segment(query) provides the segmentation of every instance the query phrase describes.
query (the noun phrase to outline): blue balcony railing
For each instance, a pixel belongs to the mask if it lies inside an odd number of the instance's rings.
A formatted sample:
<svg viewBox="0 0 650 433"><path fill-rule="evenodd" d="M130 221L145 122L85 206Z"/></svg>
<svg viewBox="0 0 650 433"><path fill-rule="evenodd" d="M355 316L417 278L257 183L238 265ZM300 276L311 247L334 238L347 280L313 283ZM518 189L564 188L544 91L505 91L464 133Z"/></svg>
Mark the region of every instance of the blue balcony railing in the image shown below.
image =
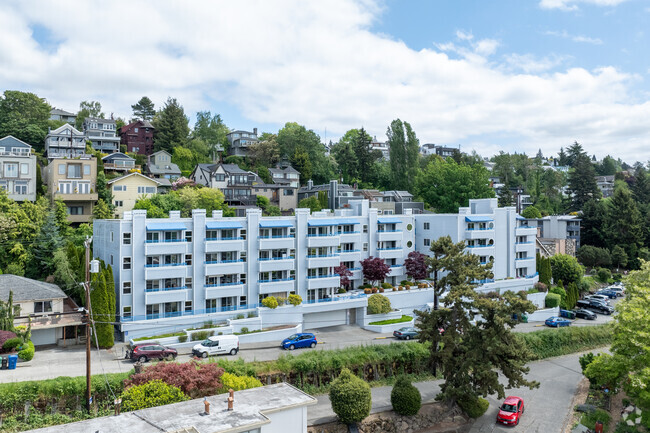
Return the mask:
<svg viewBox="0 0 650 433"><path fill-rule="evenodd" d="M244 240L244 238L242 237L223 237L219 238L206 238L206 241L214 241L231 240Z"/></svg>
<svg viewBox="0 0 650 433"><path fill-rule="evenodd" d="M314 234L308 234L307 237L327 237L338 236L338 232L336 232L334 233Z"/></svg>
<svg viewBox="0 0 650 433"><path fill-rule="evenodd" d="M185 262L181 262L183 263L172 263L152 264L146 264L145 267L148 268L164 267L171 266L185 266L188 264Z"/></svg>
<svg viewBox="0 0 650 433"><path fill-rule="evenodd" d="M243 310L251 310L260 307L260 304L247 304L236 306L227 306L192 310L177 312L161 313L131 316L124 316L120 318L120 322L130 322L144 320L149 320L165 318L170 318L182 316L198 316L215 313L232 311Z"/></svg>
<svg viewBox="0 0 650 433"><path fill-rule="evenodd" d="M258 280L258 283L268 283L279 282L294 281L295 279L295 277L291 277L287 278L277 279L261 280Z"/></svg>
<svg viewBox="0 0 650 433"><path fill-rule="evenodd" d="M259 236L259 239L284 239L293 238L296 236L294 235L276 235L270 236L272 235L268 235L264 236Z"/></svg>
<svg viewBox="0 0 650 433"><path fill-rule="evenodd" d="M400 250L403 248L399 247L389 247L385 248L378 248L377 251L383 251L396 250Z"/></svg>
<svg viewBox="0 0 650 433"><path fill-rule="evenodd" d="M146 243L168 243L183 242L187 242L187 240L185 239L160 239L156 240L146 240Z"/></svg>
<svg viewBox="0 0 650 433"><path fill-rule="evenodd" d="M344 234L342 235L353 234L359 234L362 232L358 231L339 231L338 233L339 235Z"/></svg>
<svg viewBox="0 0 650 433"><path fill-rule="evenodd" d="M494 245L467 245L467 248L481 248L494 247Z"/></svg>
<svg viewBox="0 0 650 433"><path fill-rule="evenodd" d="M307 279L313 279L328 278L339 277L339 275L337 274L330 274L326 275L321 275L311 276L307 276Z"/></svg>
<svg viewBox="0 0 650 433"><path fill-rule="evenodd" d="M258 261L266 261L285 260L291 260L295 259L295 256L289 256L285 257L272 257L262 258L258 258Z"/></svg>
<svg viewBox="0 0 650 433"><path fill-rule="evenodd" d="M378 233L395 233L402 232L402 230L377 230Z"/></svg>
<svg viewBox="0 0 650 433"><path fill-rule="evenodd" d="M239 285L244 284L243 282L228 282L224 283L206 284L203 286L211 288L216 287L223 287Z"/></svg>
<svg viewBox="0 0 650 433"><path fill-rule="evenodd" d="M535 242L531 241L526 241L524 242L515 242L515 245L532 244Z"/></svg>
<svg viewBox="0 0 650 433"><path fill-rule="evenodd" d="M494 230L494 228L490 228L484 227L486 228L466 228L467 231L481 231L490 230Z"/></svg>
<svg viewBox="0 0 650 433"><path fill-rule="evenodd" d="M204 263L209 264L221 264L232 263L243 262L246 260L242 259L232 259L234 260L229 260L211 261L207 261Z"/></svg>
<svg viewBox="0 0 650 433"><path fill-rule="evenodd" d="M307 258L321 258L336 257L340 255L340 253L334 253L330 254L314 255L308 255Z"/></svg>
<svg viewBox="0 0 650 433"><path fill-rule="evenodd" d="M348 253L360 252L362 250L358 249L353 249L349 250L344 250L340 251L341 254Z"/></svg>
<svg viewBox="0 0 650 433"><path fill-rule="evenodd" d="M184 286L181 286L177 287L171 287L161 288L163 287L155 288L151 288L145 289L146 293L165 291L185 290L188 287Z"/></svg>

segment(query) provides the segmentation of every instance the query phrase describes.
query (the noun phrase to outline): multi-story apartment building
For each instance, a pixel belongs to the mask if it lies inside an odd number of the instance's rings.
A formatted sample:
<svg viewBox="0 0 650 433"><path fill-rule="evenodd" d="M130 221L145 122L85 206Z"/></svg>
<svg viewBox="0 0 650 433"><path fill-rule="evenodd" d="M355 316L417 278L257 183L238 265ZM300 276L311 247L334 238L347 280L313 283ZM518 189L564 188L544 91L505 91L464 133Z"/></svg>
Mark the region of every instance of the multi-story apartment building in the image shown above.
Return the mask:
<svg viewBox="0 0 650 433"><path fill-rule="evenodd" d="M254 143L258 142L257 128L253 128L252 132L240 130L236 130L228 133L226 137L229 143L229 154L239 156L247 156L249 146Z"/></svg>
<svg viewBox="0 0 650 433"><path fill-rule="evenodd" d="M128 125L121 127L118 132L122 144L127 146L127 152L137 153L145 155L152 155L154 152L153 142L154 128L150 122L146 120L139 120Z"/></svg>
<svg viewBox="0 0 650 433"><path fill-rule="evenodd" d="M120 150L120 138L116 134L116 121L112 119L104 119L87 117L83 123L83 130L87 140L91 141L92 148L103 153L113 153Z"/></svg>
<svg viewBox="0 0 650 433"><path fill-rule="evenodd" d="M48 186L48 192L54 199L61 198L68 208L68 220L73 223L85 223L91 221L93 208L98 196L96 189L97 169L97 162L95 156L83 155L72 159L59 157L51 158L48 166L44 168L44 181Z"/></svg>
<svg viewBox="0 0 650 433"><path fill-rule="evenodd" d="M16 201L35 201L36 197L36 187L37 169L36 156L32 154L30 145L12 136L8 136L0 139L0 189L4 189L8 193L8 197Z"/></svg>
<svg viewBox="0 0 650 433"><path fill-rule="evenodd" d="M477 200L453 215L415 215L411 214L382 216L364 200L358 200L345 209L310 214L308 209L297 209L293 217L262 217L260 209L248 209L245 217L223 218L220 210L207 217L204 210L194 210L191 218L180 218L180 212L171 212L169 219L148 219L144 210L125 212L122 220L95 220L94 225L94 256L113 266L121 331L135 335L193 326L208 320L222 320L234 316L233 311L254 310L265 296L287 297L294 292L303 298L304 307L281 319L289 323L302 322L305 329L355 322L356 309L366 307L367 301L363 295L337 302L340 279L333 268L344 263L352 272L352 289L364 282L360 261L371 256L382 258L392 269L386 281L395 285L405 278L404 261L410 252L417 250L427 254L431 240L449 234L454 241L466 240L470 252L480 255L486 261L494 258L495 279L514 278L504 282L485 282L486 286L503 283L504 287L516 289L530 287L535 281L534 228L523 227L513 208L496 209L496 200ZM400 292L403 304L415 309L424 303L414 294Z"/></svg>
<svg viewBox="0 0 650 433"><path fill-rule="evenodd" d="M544 256L548 256L556 254L567 254L575 256L576 252L580 247L580 224L582 220L574 215L553 215L537 219L532 219L528 220L530 225L538 228L537 239L537 250Z"/></svg>
<svg viewBox="0 0 650 433"><path fill-rule="evenodd" d="M86 139L85 135L70 124L66 124L54 130L49 130L45 140L45 152L48 158L65 157L72 158L85 155L86 145Z"/></svg>

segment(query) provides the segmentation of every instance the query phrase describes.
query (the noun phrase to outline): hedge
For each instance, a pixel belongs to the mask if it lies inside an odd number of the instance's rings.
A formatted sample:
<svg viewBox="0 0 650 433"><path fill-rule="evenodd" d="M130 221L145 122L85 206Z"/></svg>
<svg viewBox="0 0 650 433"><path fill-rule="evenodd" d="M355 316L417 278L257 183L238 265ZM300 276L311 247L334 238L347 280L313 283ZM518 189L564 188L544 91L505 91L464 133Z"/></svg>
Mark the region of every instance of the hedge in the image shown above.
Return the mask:
<svg viewBox="0 0 650 433"><path fill-rule="evenodd" d="M7 340L6 340L2 346L3 351L11 352L12 351L16 348L22 345L23 343L22 339L19 337L15 337Z"/></svg>
<svg viewBox="0 0 650 433"><path fill-rule="evenodd" d="M459 399L458 404L465 413L472 418L476 419L483 415L487 410L489 406L489 402L485 399L481 398L468 397L463 399Z"/></svg>
<svg viewBox="0 0 650 433"><path fill-rule="evenodd" d="M20 351L18 353L18 357L24 361L30 361L33 359L35 352L35 348L33 342L29 341L26 342L28 343L23 344Z"/></svg>
<svg viewBox="0 0 650 433"><path fill-rule="evenodd" d="M561 296L557 294L551 293L550 293L546 295L545 300L545 306L548 308L554 308L560 305L561 300Z"/></svg>
<svg viewBox="0 0 650 433"><path fill-rule="evenodd" d="M226 392L230 389L236 391L253 388L260 387L262 386L262 383L256 378L244 375L245 376L239 376L226 372L224 372L221 377L221 381L223 386L222 392Z"/></svg>
<svg viewBox="0 0 650 433"><path fill-rule="evenodd" d="M170 385L160 380L154 380L140 385L132 386L125 390L121 395L122 401L122 406L124 411L132 411L175 403L188 400L188 398L178 387Z"/></svg>
<svg viewBox="0 0 650 433"><path fill-rule="evenodd" d="M556 329L549 329L526 333L517 333L516 335L522 343L527 345L534 355L535 359L543 359L551 357L560 356L593 349L611 344L613 335L613 327L608 324L601 325L580 327L564 327Z"/></svg>

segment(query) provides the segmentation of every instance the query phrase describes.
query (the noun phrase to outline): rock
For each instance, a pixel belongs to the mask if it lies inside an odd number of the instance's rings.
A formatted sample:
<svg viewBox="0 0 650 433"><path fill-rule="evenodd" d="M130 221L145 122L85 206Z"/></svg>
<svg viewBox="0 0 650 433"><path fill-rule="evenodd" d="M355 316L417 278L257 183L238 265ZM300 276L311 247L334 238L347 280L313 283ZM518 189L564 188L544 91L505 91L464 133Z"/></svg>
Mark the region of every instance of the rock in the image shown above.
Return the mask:
<svg viewBox="0 0 650 433"><path fill-rule="evenodd" d="M628 417L628 414L626 413L624 413L621 418L622 421L626 421Z"/></svg>
<svg viewBox="0 0 650 433"><path fill-rule="evenodd" d="M630 405L626 407L625 410L626 413L630 413L635 409L634 406Z"/></svg>
<svg viewBox="0 0 650 433"><path fill-rule="evenodd" d="M641 419L639 416L637 419L636 417L635 423L636 425L640 425L641 421Z"/></svg>
<svg viewBox="0 0 650 433"><path fill-rule="evenodd" d="M636 408L635 410L636 414L640 416L642 413L641 409L640 408Z"/></svg>
<svg viewBox="0 0 650 433"><path fill-rule="evenodd" d="M576 410L579 412L591 413L595 411L596 409L597 408L593 405L587 404L581 404L576 407Z"/></svg>
<svg viewBox="0 0 650 433"><path fill-rule="evenodd" d="M635 425L634 421L630 420L627 420L626 423L628 426L633 426Z"/></svg>

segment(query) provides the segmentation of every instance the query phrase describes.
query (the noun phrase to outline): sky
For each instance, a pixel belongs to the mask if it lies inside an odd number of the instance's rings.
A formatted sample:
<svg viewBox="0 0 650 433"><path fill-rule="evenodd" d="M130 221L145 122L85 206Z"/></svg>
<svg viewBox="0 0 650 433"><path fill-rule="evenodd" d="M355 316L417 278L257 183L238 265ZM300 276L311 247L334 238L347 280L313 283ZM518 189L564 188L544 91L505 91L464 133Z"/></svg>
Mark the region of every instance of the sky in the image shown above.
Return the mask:
<svg viewBox="0 0 650 433"><path fill-rule="evenodd" d="M421 143L448 145L490 156L500 151L553 154L577 141L600 159L608 154L629 162L648 160L647 151L650 134L650 0L326 0L149 1L3 0L0 10L0 90L33 91L56 107L76 113L81 100L99 100L107 116L131 118L131 106L146 94L160 108L170 96L180 101L193 124L197 110L219 113L230 128L276 132L287 122L297 122L317 132L324 142L335 141L347 130L362 127L383 142L389 123L397 117L411 124Z"/></svg>

